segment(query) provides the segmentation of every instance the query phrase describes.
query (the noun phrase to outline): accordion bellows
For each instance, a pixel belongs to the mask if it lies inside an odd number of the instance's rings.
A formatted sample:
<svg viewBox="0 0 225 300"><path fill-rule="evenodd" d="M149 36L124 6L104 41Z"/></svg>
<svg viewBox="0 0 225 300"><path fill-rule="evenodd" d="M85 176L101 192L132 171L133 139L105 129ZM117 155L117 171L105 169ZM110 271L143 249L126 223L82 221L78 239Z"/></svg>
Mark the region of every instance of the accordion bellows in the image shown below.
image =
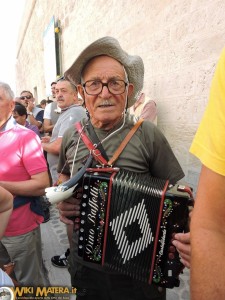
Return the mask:
<svg viewBox="0 0 225 300"><path fill-rule="evenodd" d="M179 259L179 255L175 247L171 243L174 233L188 231L189 207L193 203L190 195L183 186L177 185L173 186L167 181L151 177L149 174L141 174L115 168L108 169L88 169L83 178L83 195L81 207L81 223L79 235L78 254L86 261L100 264L120 273L127 275L137 280L150 284L154 283L164 287L171 288L175 286L179 286L179 275L184 266Z"/></svg>

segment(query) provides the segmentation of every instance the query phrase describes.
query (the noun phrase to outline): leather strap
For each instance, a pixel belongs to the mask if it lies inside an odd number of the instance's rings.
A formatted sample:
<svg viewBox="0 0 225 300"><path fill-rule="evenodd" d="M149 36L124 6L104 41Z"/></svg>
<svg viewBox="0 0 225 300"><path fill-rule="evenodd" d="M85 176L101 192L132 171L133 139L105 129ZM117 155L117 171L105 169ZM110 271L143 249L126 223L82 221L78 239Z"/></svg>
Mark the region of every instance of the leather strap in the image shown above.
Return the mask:
<svg viewBox="0 0 225 300"><path fill-rule="evenodd" d="M91 140L94 145L98 145L95 147L100 151L102 156L103 156L104 159L108 161L109 159L106 153L104 148L103 148L102 144L99 139L94 129L94 128L90 121L86 128Z"/></svg>
<svg viewBox="0 0 225 300"><path fill-rule="evenodd" d="M139 119L139 120L133 127L129 132L123 141L115 152L113 156L108 162L108 163L110 166L113 165L128 143L129 141L137 130L144 120L145 119Z"/></svg>
<svg viewBox="0 0 225 300"><path fill-rule="evenodd" d="M83 128L80 122L76 123L75 126L83 141L87 147L90 151L90 152L97 161L103 166L112 166L118 158L132 137L144 120L143 119L139 119L139 120L133 127L129 132L123 141L115 152L112 158L107 162L103 156L102 156L100 151L93 145L92 141L88 138L86 134L84 133Z"/></svg>
<svg viewBox="0 0 225 300"><path fill-rule="evenodd" d="M79 122L75 124L75 126L81 137L83 141L87 147L90 151L90 152L97 161L103 166L107 166L108 164L108 163L102 156L100 151L94 146L92 142L87 136L84 132L82 126L80 122Z"/></svg>

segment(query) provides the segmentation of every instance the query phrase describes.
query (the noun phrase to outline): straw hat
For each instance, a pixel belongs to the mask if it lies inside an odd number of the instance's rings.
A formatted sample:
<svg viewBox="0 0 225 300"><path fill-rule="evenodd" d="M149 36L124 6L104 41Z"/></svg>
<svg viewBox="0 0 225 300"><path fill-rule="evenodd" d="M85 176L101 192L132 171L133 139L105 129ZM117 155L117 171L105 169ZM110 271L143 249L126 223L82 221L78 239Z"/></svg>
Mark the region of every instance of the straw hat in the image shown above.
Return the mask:
<svg viewBox="0 0 225 300"><path fill-rule="evenodd" d="M144 67L143 62L141 57L137 56L130 55L124 51L121 47L119 43L116 39L112 37L107 36L97 40L91 44L85 49L81 53L77 58L70 68L64 74L65 78L71 81L76 85L81 83L81 78L82 72L84 68L88 61L95 57L102 55L106 55L111 57L115 59L121 63L124 67L127 73L128 77L128 81L134 85L134 89L132 95L128 99L128 108L132 106L138 98L141 91L143 87L144 71Z"/></svg>

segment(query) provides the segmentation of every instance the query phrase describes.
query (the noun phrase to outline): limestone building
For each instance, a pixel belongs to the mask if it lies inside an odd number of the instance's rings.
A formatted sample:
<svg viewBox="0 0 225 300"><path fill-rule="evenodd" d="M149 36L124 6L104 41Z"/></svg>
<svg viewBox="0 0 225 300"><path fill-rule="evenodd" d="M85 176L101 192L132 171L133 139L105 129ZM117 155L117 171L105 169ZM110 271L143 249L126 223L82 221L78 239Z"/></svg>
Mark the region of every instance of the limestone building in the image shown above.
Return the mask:
<svg viewBox="0 0 225 300"><path fill-rule="evenodd" d="M145 66L145 73L144 92L152 99L156 101L158 109L158 127L164 132L185 172L187 182L196 187L200 166L199 162L189 154L188 150L205 108L208 98L210 84L217 60L222 49L225 45L225 0L101 0L27 0L18 40L17 59L16 91L17 96L22 89L30 89L38 100L48 97L49 83L62 74L72 63L83 48L96 39L107 35L115 37L128 52L139 55L143 58ZM52 59L51 48L53 41L57 44L56 60ZM54 25L56 41L51 33Z"/></svg>

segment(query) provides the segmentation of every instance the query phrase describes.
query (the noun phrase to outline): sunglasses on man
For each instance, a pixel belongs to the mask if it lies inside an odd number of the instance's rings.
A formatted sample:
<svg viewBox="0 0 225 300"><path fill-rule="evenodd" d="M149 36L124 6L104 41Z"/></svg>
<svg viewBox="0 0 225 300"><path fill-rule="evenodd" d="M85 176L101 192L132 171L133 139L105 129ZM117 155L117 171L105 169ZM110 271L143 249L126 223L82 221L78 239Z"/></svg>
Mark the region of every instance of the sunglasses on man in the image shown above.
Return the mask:
<svg viewBox="0 0 225 300"><path fill-rule="evenodd" d="M27 99L28 100L32 98L32 96L30 95L26 96L21 96L20 99L23 100Z"/></svg>

